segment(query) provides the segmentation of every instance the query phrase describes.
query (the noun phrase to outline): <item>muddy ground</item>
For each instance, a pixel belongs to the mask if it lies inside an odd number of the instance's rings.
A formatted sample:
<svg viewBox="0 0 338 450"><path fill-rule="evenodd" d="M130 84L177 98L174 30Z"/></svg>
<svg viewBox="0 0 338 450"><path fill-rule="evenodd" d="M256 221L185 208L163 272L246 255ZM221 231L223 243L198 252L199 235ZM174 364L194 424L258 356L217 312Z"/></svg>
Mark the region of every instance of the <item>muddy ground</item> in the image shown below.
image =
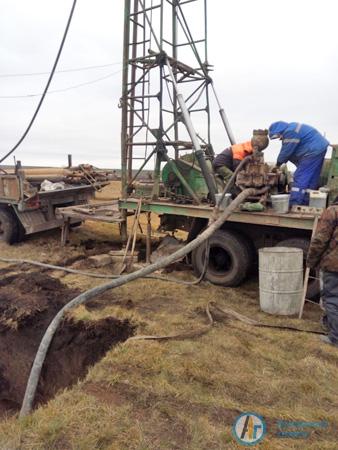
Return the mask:
<svg viewBox="0 0 338 450"><path fill-rule="evenodd" d="M0 413L17 411L21 405L30 369L39 344L44 333L52 319L60 309L80 292L78 289L71 289L60 281L43 272L29 271L21 273L7 274L12 269L2 269L0 284ZM87 369L102 357L108 349L118 342L126 340L133 332L133 327L126 321L120 321L114 318L106 318L95 322L91 321L77 321L66 317L56 334L45 362L38 388L35 405L44 403L51 398L62 388L68 387L86 375Z"/></svg>
<svg viewBox="0 0 338 450"><path fill-rule="evenodd" d="M225 288L204 282L194 286L143 279L110 291L75 309L67 317L53 342L39 387L38 400L41 404L27 421L17 421L16 412L20 404L31 363L44 329L57 309L78 293L102 284L103 280L55 271L37 269L26 265L16 266L0 263L0 365L0 395L3 415L0 421L0 450L174 450L226 450L239 448L230 430L237 415L245 411L252 411L264 416L268 426L267 436L261 444L262 449L288 449L331 450L336 449L338 407L337 350L321 343L317 335L254 327L215 315L215 323L209 332L196 338L177 341L136 341L126 339L132 333L139 335L166 335L198 329L207 324L206 307L211 299L220 307L232 309L251 318L271 324L296 326L319 331L321 311L316 305L306 304L303 318L269 316L260 311L257 279L253 278L238 288ZM114 267L90 268L87 261L88 256L119 248L118 226L88 222L71 232L69 245L60 248L60 233L56 231L30 237L17 246L0 245L0 256L31 259L109 274L114 273ZM307 439L280 439L277 435L277 423L279 419L312 422L328 421L327 429L312 430ZM194 279L190 267L182 271L175 270L168 276L186 281ZM144 236L139 235L138 249L144 248Z"/></svg>

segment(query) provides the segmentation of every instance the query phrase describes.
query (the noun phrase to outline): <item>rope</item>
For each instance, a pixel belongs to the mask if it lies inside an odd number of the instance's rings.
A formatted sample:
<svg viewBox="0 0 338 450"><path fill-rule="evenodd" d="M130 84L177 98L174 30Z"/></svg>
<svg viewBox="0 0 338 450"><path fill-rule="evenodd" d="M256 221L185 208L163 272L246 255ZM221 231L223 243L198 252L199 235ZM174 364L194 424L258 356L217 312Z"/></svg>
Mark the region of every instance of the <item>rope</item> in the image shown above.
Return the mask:
<svg viewBox="0 0 338 450"><path fill-rule="evenodd" d="M284 330L301 332L305 333L320 334L325 334L321 331L313 330L308 330L301 328L296 327L287 325L276 325L263 323L256 320L250 318L228 308L224 309L219 307L215 302L210 302L210 305L218 311L226 316L240 321L243 323L254 326L259 327L271 328Z"/></svg>
<svg viewBox="0 0 338 450"><path fill-rule="evenodd" d="M214 321L209 308L209 303L208 303L205 310L209 323L205 326L194 330L190 330L175 334L167 335L140 335L129 338L126 342L136 340L179 340L195 338L205 334L210 331L214 324Z"/></svg>

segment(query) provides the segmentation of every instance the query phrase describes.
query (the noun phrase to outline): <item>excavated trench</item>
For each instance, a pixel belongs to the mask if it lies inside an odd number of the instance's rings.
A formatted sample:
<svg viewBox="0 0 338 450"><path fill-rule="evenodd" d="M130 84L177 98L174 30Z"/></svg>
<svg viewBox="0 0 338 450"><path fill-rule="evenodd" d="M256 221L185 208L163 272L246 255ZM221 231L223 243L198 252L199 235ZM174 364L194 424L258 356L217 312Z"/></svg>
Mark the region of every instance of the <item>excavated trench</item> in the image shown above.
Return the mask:
<svg viewBox="0 0 338 450"><path fill-rule="evenodd" d="M14 413L20 408L31 366L42 337L52 319L62 306L77 295L78 291L70 289L58 280L40 272L34 272L15 274L6 274L3 269L0 278L0 417L6 413ZM134 326L127 322L110 317L96 321L76 321L70 318L65 318L54 338L43 368L36 397L35 406L46 402L50 399L61 389L70 386L86 375L88 368L104 356L107 351L114 345L127 339L134 333Z"/></svg>

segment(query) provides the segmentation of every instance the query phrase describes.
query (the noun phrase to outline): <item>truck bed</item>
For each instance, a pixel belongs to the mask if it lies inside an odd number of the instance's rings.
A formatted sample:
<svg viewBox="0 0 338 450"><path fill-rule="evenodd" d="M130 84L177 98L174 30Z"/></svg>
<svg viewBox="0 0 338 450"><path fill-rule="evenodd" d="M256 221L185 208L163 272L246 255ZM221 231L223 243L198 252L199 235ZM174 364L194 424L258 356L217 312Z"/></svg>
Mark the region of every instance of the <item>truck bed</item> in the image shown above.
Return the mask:
<svg viewBox="0 0 338 450"><path fill-rule="evenodd" d="M277 227L308 230L312 230L315 217L321 212L319 210L309 213L308 211L300 212L291 212L284 214L276 213L272 208L268 208L265 212L256 212L236 211L229 217L228 221L232 222L253 224ZM144 200L142 207L142 211L147 212L153 212L159 215L163 214L210 219L214 207L207 204L195 205L178 204L168 201L154 201ZM126 200L119 200L119 208L129 210L136 210L139 200L135 198L129 198Z"/></svg>

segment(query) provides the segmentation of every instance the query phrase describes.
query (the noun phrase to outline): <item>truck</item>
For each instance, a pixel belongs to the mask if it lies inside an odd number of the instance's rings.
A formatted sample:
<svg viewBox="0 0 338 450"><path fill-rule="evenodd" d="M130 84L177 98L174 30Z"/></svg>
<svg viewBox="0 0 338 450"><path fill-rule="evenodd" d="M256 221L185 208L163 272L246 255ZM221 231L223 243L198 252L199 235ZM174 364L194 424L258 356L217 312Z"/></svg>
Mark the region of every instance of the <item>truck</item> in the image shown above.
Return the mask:
<svg viewBox="0 0 338 450"><path fill-rule="evenodd" d="M212 170L212 163L215 153L211 134L216 122L211 114L211 97L212 95L230 145L235 143L235 138L224 110L219 100L211 74L212 68L208 60L207 29L207 2L200 0L185 2L162 2L159 6L147 1L141 4L125 0L125 20L123 54L123 80L120 106L122 111L121 132L121 163L122 195L118 205L125 222L121 227L122 240L126 239L126 218L132 211L136 211L141 198L141 211L148 214L149 219L152 213L160 216L162 230L168 231L183 230L187 232L187 241L192 240L206 227L213 213L217 194L223 190ZM258 249L265 246L283 245L302 248L305 258L315 223L322 209L298 206L284 215L271 209L271 194L287 193L291 185L288 171L273 172L261 154L257 160L248 164L235 178L235 186L240 191L248 187L269 187L269 192L263 198L249 200L264 205L264 211L258 212L241 210L235 211L218 231L209 239L210 251L205 278L213 283L225 286L237 286L245 280L256 264ZM338 160L337 146L333 146L332 158L325 163L321 184L329 193L329 203L337 194ZM207 248L203 245L192 252L190 259L196 273L201 274ZM153 174L147 182L138 181L138 177L150 164L154 167ZM312 297L318 293L318 280L314 277L309 284L308 296Z"/></svg>

